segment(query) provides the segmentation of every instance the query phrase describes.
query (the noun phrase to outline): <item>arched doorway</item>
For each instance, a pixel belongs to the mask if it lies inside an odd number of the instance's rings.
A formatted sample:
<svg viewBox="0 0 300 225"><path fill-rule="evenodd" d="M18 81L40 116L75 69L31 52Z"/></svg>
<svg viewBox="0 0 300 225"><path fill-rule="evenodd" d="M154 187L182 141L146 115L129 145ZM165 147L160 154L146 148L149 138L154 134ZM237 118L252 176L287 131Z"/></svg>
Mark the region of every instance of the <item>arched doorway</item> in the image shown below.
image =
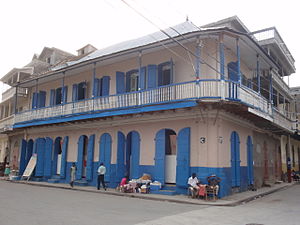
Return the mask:
<svg viewBox="0 0 300 225"><path fill-rule="evenodd" d="M99 166L102 161L103 163L106 168L105 180L106 182L110 182L111 180L111 174L110 170L111 162L111 149L112 139L110 134L106 133L105 133L100 136L99 154Z"/></svg>
<svg viewBox="0 0 300 225"><path fill-rule="evenodd" d="M232 183L232 187L240 187L241 182L241 178L240 159L240 141L238 133L235 131L231 133L231 140L230 138L231 144L231 171Z"/></svg>
<svg viewBox="0 0 300 225"><path fill-rule="evenodd" d="M163 184L166 183L176 183L176 162L177 152L176 135L175 131L174 131L170 129L163 129L159 131L158 131L155 139L156 143L155 160L155 178Z"/></svg>
<svg viewBox="0 0 300 225"><path fill-rule="evenodd" d="M117 147L117 163L116 167L117 175L117 182L118 184L125 175L125 136L123 133L119 131L117 134L117 142L118 140Z"/></svg>
<svg viewBox="0 0 300 225"><path fill-rule="evenodd" d="M82 135L79 137L78 146L77 163L77 168L76 179L80 180L81 179L86 177L87 158L88 142L88 138L86 135Z"/></svg>
<svg viewBox="0 0 300 225"><path fill-rule="evenodd" d="M253 185L254 183L253 166L253 149L252 138L249 136L248 135L247 142L247 165L248 181L248 185Z"/></svg>
<svg viewBox="0 0 300 225"><path fill-rule="evenodd" d="M48 178L50 178L52 175L52 164L53 146L53 140L51 138L47 137L46 137L45 141L45 145L44 149L45 153L44 166L44 176Z"/></svg>
<svg viewBox="0 0 300 225"><path fill-rule="evenodd" d="M127 175L132 179L136 179L140 177L139 170L140 147L140 137L139 133L135 131L130 131L132 132L129 132L126 138L126 147L125 166L125 174Z"/></svg>
<svg viewBox="0 0 300 225"><path fill-rule="evenodd" d="M61 168L62 152L62 139L61 137L57 137L54 142L54 149L52 159L52 174L55 175L60 175Z"/></svg>

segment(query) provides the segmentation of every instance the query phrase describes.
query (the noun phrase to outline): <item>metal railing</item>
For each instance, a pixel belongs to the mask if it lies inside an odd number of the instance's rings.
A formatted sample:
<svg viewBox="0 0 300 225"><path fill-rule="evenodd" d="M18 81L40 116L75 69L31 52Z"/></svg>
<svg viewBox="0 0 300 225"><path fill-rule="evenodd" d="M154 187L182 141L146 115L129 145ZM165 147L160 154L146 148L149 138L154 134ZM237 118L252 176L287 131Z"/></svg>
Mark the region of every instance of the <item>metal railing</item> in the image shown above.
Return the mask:
<svg viewBox="0 0 300 225"><path fill-rule="evenodd" d="M220 100L229 101L233 100L240 101L253 109L263 113L271 118L275 115L274 122L283 127L290 130L292 126L291 118L285 118L285 114L276 111L276 114L273 114L274 111L271 103L261 95L249 88L232 81L216 80L200 80L191 82L179 83L146 90L115 95L86 99L81 101L68 103L51 107L47 107L18 113L15 117L15 123L57 117L62 117L70 115L109 110L114 110L133 107L160 104L167 102L181 101L185 100L220 101Z"/></svg>

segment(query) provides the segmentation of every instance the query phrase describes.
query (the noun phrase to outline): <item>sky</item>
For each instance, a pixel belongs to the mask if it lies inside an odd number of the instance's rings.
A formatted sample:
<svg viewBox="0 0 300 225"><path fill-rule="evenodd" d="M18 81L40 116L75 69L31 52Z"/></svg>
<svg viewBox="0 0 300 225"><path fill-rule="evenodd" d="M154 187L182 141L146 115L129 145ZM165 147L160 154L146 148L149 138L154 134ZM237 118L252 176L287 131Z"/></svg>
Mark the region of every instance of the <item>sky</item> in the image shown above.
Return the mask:
<svg viewBox="0 0 300 225"><path fill-rule="evenodd" d="M35 53L41 53L43 47L55 47L74 54L79 49L87 44L91 44L99 49L124 41L142 36L157 31L158 29L132 10L121 0L53 0L49 1L41 0L10 0L8 1L0 1L0 77L4 76L14 67L22 67L29 63ZM237 1L233 0L219 1L213 0L209 1L197 0L124 0L141 12L161 28L164 28L184 22L187 16L195 24L199 26L236 15L240 18L250 31L254 31L272 26L276 27L296 61L296 68L300 68L300 46L299 41L300 31L296 21L300 21L300 13L295 0L280 1L276 0L265 0ZM289 76L289 83L291 87L300 86L300 73ZM0 92L7 88L1 82Z"/></svg>

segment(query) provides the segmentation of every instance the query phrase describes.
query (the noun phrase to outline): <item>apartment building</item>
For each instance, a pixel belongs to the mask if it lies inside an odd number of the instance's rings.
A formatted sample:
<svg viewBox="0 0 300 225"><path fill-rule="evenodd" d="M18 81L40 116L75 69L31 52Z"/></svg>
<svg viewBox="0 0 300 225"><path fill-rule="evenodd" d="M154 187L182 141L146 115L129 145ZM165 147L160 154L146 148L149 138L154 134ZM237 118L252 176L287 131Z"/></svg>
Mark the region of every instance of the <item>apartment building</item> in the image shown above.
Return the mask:
<svg viewBox="0 0 300 225"><path fill-rule="evenodd" d="M296 122L295 99L290 93L290 89L282 78L295 72L294 60L275 27L252 32L242 23L238 17L234 16L214 23L199 27L188 21L165 30L99 50L90 45L78 50L80 56L69 59L52 66L46 72L20 80L20 71L10 72L1 79L13 87L15 110L3 108L4 115L10 115L9 132L3 131L9 141L10 160L17 160L19 174L22 174L32 154L38 154L34 177L51 182L68 182L70 178L70 167L74 161L77 166L77 184L96 185L96 169L100 162L104 163L108 171L104 178L110 187L115 187L126 174L133 179L138 178L146 172L164 185L176 184L176 193L186 193L187 179L194 171L203 183L208 176L214 174L221 178L219 197L248 189L249 185L254 185L258 188L265 184L271 184L282 179L287 170L288 161L292 160L295 170L299 168L298 151L300 145L296 132ZM26 90L26 95L20 96L21 90Z"/></svg>

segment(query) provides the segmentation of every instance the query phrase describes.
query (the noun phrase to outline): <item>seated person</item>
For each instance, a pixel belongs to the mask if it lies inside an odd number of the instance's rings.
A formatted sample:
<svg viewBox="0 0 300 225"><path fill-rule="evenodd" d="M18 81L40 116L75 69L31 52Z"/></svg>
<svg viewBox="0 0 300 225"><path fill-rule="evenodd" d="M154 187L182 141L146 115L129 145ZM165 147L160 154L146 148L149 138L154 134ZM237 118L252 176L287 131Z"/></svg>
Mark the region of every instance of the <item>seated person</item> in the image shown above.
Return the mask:
<svg viewBox="0 0 300 225"><path fill-rule="evenodd" d="M123 178L122 179L120 183L120 190L123 192L133 192L133 188L131 184L128 183L129 179L129 178L130 177L126 176Z"/></svg>
<svg viewBox="0 0 300 225"><path fill-rule="evenodd" d="M299 175L293 170L292 169L291 175L294 181L298 181L299 179Z"/></svg>
<svg viewBox="0 0 300 225"><path fill-rule="evenodd" d="M192 197L196 196L199 191L200 187L199 189L199 185L198 187L199 182L196 176L196 173L193 173L191 177L188 180L189 189L190 187L192 190Z"/></svg>

